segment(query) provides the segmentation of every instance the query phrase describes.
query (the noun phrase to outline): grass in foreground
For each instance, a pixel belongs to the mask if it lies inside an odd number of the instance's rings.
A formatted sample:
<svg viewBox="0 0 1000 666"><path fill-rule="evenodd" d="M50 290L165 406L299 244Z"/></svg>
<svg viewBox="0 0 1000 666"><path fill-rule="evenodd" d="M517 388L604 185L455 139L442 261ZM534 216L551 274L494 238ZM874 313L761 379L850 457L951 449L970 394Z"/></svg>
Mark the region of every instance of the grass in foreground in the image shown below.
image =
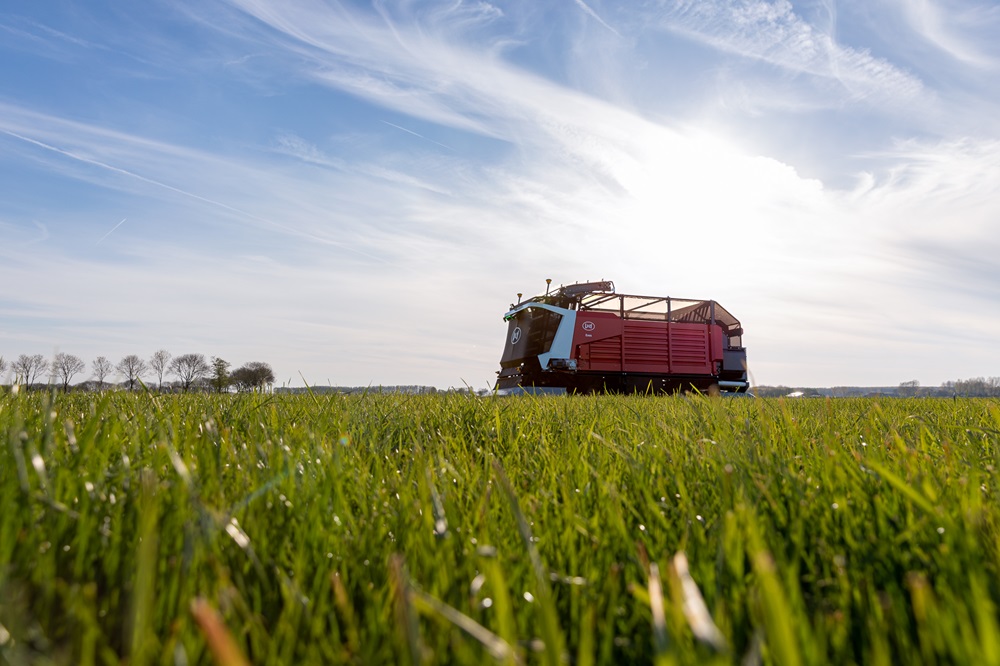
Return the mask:
<svg viewBox="0 0 1000 666"><path fill-rule="evenodd" d="M587 397L499 399L461 396L162 396L111 393L94 395L0 395L0 646L0 657L9 663L154 664L241 663L635 663L999 663L1000 527L995 466L1000 440L1000 402L988 400L725 400L696 397Z"/></svg>

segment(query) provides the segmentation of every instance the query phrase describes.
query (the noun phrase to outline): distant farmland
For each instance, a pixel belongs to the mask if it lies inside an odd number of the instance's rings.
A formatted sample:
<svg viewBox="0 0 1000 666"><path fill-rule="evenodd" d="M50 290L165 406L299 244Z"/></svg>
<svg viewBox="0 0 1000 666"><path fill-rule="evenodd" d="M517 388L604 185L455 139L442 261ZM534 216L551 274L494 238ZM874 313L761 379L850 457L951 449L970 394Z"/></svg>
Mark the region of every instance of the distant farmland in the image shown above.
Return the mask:
<svg viewBox="0 0 1000 666"><path fill-rule="evenodd" d="M624 396L487 398L465 395L157 395L116 392L104 394L0 393L0 656L7 663L140 664L227 664L734 663L1000 663L1000 508L997 503L1000 401L993 399L794 400Z"/></svg>

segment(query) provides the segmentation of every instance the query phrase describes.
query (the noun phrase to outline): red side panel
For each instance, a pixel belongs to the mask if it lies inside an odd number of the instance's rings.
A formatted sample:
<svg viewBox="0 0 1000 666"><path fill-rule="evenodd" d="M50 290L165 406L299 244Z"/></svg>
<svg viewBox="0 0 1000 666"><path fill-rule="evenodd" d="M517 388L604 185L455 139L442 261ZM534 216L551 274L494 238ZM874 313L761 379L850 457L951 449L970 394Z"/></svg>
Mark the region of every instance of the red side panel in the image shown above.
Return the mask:
<svg viewBox="0 0 1000 666"><path fill-rule="evenodd" d="M620 372L622 367L621 356L621 336L616 336L584 345L588 348L590 365L588 369L597 371Z"/></svg>
<svg viewBox="0 0 1000 666"><path fill-rule="evenodd" d="M612 313L582 312L577 315L573 344L579 370L621 372L621 348L622 320Z"/></svg>
<svg viewBox="0 0 1000 666"><path fill-rule="evenodd" d="M574 349L578 370L664 374L712 375L718 361L722 360L722 332L720 327L701 324L673 323L633 320L622 320L613 314L587 312L578 314L574 339Z"/></svg>
<svg viewBox="0 0 1000 666"><path fill-rule="evenodd" d="M671 373L671 356L667 338L667 324L663 322L633 321L625 321L624 330L625 345L624 368L625 372L660 373Z"/></svg>
<svg viewBox="0 0 1000 666"><path fill-rule="evenodd" d="M685 324L671 323L669 327L669 338L671 365L672 372L687 374L712 374L712 368L709 338L709 327L702 324Z"/></svg>
<svg viewBox="0 0 1000 666"><path fill-rule="evenodd" d="M711 342L711 359L713 363L721 363L723 359L723 330L721 326L717 325L712 325L710 328Z"/></svg>

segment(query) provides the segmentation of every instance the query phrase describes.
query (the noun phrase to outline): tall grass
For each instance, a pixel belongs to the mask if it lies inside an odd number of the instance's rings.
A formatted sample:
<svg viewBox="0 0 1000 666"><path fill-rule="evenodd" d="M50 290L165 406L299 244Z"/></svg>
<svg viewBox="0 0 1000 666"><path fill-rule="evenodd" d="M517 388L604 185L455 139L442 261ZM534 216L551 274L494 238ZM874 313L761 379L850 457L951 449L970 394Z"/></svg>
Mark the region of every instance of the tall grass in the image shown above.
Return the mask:
<svg viewBox="0 0 1000 666"><path fill-rule="evenodd" d="M695 397L585 397L500 399L463 396L163 396L114 392L101 395L5 394L0 403L0 657L10 663L149 664L246 663L578 663L1000 663L997 605L1000 595L1000 513L995 465L1000 441L1000 402L989 400L730 400Z"/></svg>

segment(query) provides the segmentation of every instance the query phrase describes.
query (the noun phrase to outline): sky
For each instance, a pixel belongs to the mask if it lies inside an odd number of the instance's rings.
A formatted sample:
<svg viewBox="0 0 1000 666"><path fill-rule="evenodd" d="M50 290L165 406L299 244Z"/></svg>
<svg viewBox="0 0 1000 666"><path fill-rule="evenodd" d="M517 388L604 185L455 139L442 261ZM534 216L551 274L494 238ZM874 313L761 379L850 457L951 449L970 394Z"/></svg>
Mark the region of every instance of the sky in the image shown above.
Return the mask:
<svg viewBox="0 0 1000 666"><path fill-rule="evenodd" d="M1000 375L995 339L1000 326L1000 11L1000 3L965 0L619 0L417 0L354 2L329 0L7 1L0 15L0 355L72 353L84 359L199 353L231 362L268 361L280 385L422 385L484 388L492 385L507 331L502 316L519 292L532 296L553 285L610 278L622 293L716 300L741 320L753 384L803 386L938 384L948 380Z"/></svg>

